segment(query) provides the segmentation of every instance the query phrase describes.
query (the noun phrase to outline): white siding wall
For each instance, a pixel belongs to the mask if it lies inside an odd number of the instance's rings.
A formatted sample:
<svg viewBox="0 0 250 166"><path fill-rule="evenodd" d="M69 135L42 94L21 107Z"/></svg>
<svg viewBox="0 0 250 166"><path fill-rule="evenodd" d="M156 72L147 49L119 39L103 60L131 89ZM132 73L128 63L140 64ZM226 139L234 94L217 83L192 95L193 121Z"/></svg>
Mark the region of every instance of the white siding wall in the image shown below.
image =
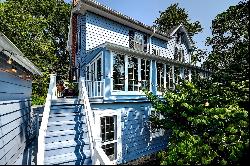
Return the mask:
<svg viewBox="0 0 250 166"><path fill-rule="evenodd" d="M111 43L117 44L122 46L129 47L129 28L125 26L100 16L96 15L92 13L88 12L86 15L86 42L87 40L86 46L86 50L89 50L97 46L106 42L107 41Z"/></svg>
<svg viewBox="0 0 250 166"><path fill-rule="evenodd" d="M26 145L36 134L36 120L32 121L35 117L31 110L31 103L30 98L32 90L31 84L32 85L31 81L27 81L19 78L18 77L6 72L0 72L0 164L2 165L9 164L13 164L16 160L20 153L22 153ZM29 126L34 126L31 128L27 127Z"/></svg>
<svg viewBox="0 0 250 166"><path fill-rule="evenodd" d="M81 42L83 46L84 44L82 43L86 43L86 51L90 50L106 42L106 41L112 43L120 45L125 47L129 47L129 29L133 29L126 26L110 20L104 17L95 14L87 11L86 16L80 16L79 22L81 19L81 25L85 24L85 18L86 20L86 26L87 27L83 26L81 36L85 38L86 36L86 40L82 39L81 37L82 42ZM174 58L174 49L176 45L176 41L175 38L171 39L172 40L166 41L162 40L155 37L152 37L151 42L151 52L152 54L152 49L155 49L160 50L160 56L161 56L172 59ZM185 63L189 62L189 54L188 56L186 45L182 44L178 47L182 47L184 51L185 61ZM84 48L80 49L84 50L85 46Z"/></svg>
<svg viewBox="0 0 250 166"><path fill-rule="evenodd" d="M21 99L25 99L30 98L32 90L32 83L33 82L24 80L16 76L6 72L1 72L0 70L0 101L13 100Z"/></svg>
<svg viewBox="0 0 250 166"><path fill-rule="evenodd" d="M172 39L168 42L165 41L154 37L153 36L151 40L152 40L151 48L152 46L151 52L152 50L153 49L160 50L160 56L161 56L172 59L174 58L174 53L175 41L176 40Z"/></svg>

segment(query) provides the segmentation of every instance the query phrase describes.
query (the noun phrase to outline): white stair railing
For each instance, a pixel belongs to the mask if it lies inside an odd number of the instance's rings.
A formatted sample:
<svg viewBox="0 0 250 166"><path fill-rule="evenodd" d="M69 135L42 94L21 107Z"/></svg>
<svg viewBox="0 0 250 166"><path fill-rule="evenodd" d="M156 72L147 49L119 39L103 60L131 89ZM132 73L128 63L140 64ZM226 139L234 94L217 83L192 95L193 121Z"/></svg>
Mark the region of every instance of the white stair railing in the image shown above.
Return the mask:
<svg viewBox="0 0 250 166"><path fill-rule="evenodd" d="M49 116L51 104L51 100L57 98L56 91L56 74L50 74L50 80L49 87L46 99L46 101L43 114L41 125L39 130L38 143L37 163L37 165L44 165L44 161L45 143L45 139L47 128Z"/></svg>
<svg viewBox="0 0 250 166"><path fill-rule="evenodd" d="M88 132L88 134L90 142L90 148L91 158L93 162L93 165L99 165L97 164L106 165L114 165L114 163L110 161L110 160L101 147L101 144L100 137L96 136L98 135L93 133L93 132L95 129L94 117L94 113L91 108L90 105L88 95L85 84L85 79L82 77L80 77L79 82L79 99L83 100L86 117Z"/></svg>

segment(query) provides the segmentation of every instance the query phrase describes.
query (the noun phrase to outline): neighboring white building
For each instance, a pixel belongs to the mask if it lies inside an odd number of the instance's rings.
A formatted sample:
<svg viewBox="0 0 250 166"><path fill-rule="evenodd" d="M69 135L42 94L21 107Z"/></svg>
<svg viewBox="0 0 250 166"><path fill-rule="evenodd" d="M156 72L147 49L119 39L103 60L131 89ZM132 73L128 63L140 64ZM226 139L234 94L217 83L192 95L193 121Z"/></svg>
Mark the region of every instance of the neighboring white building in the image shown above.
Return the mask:
<svg viewBox="0 0 250 166"><path fill-rule="evenodd" d="M0 164L2 165L9 164L9 165L13 164L29 142L37 133L36 123L35 119L34 114L31 110L32 77L34 75L41 75L41 73L23 54L5 35L0 32Z"/></svg>

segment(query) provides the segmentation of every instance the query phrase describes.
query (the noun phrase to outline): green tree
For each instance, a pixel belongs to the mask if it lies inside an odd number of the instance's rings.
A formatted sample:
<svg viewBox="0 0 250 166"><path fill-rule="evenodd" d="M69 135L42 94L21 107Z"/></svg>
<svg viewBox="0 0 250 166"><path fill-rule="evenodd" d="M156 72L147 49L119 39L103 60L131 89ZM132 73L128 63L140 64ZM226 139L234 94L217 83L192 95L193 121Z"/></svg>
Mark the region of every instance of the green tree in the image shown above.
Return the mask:
<svg viewBox="0 0 250 166"><path fill-rule="evenodd" d="M212 70L217 74L218 78L229 80L242 81L249 80L249 51L248 47L249 41L249 36L248 32L249 26L249 16L248 1L243 0L236 5L229 7L226 11L219 14L216 17L212 22L212 37L207 38L207 45L212 46L212 51L205 63L206 67Z"/></svg>
<svg viewBox="0 0 250 166"><path fill-rule="evenodd" d="M158 29L163 32L168 32L172 30L181 24L183 24L187 31L192 41L192 38L194 35L199 33L202 32L203 27L202 29L200 22L199 21L191 22L191 20L189 19L187 11L183 8L178 7L178 3L177 3L170 5L165 11L161 12L160 11L160 15L154 22L155 24ZM196 47L193 48L193 53L191 61L193 62L191 63L201 62L201 58L202 59L207 56L207 54L205 50L200 49Z"/></svg>
<svg viewBox="0 0 250 166"><path fill-rule="evenodd" d="M35 78L33 82L33 98L34 104L42 104L46 96L47 88L48 88L49 74L56 73L62 78L67 78L69 62L69 56L65 49L66 45L71 6L62 0L18 0L20 1L12 0L7 0L7 1L0 3L0 31L4 33L24 54L31 61L43 72L42 78Z"/></svg>
<svg viewBox="0 0 250 166"><path fill-rule="evenodd" d="M178 6L178 3L177 3L170 5L165 11L161 12L160 13L160 17L156 19L154 23L156 24L157 28L159 28L160 31L167 32L172 29L172 28L181 24L181 23L184 25L188 32L191 38L196 34L202 31L202 29L201 25L199 21L191 22L189 18L188 19L188 14L186 10Z"/></svg>
<svg viewBox="0 0 250 166"><path fill-rule="evenodd" d="M248 111L247 111L239 106L239 100L235 99L234 92L230 92L227 87L220 83L216 82L212 79L208 80L198 78L197 82L193 83L186 81L181 82L181 84L177 85L175 90L169 90L164 93L164 101L151 93L147 92L146 93L154 108L164 116L164 119L161 119L157 116L152 116L150 119L156 128L162 128L168 131L169 141L167 149L158 154L162 164L168 164L172 165L177 163L179 165L185 165L189 164L193 165L218 164L239 164L244 157L245 159L246 150L249 149L249 128ZM240 88L241 87L232 83L230 87Z"/></svg>

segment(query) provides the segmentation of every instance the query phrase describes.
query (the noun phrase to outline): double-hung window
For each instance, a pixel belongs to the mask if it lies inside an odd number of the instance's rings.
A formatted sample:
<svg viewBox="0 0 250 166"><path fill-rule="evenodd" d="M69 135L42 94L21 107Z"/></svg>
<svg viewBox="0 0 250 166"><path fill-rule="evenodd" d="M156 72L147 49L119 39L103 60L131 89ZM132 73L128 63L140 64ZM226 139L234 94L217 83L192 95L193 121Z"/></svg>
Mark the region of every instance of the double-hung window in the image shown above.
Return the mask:
<svg viewBox="0 0 250 166"><path fill-rule="evenodd" d="M101 111L103 110L97 111L99 110L95 111L95 116L96 132L99 137L100 137L101 141L101 147L104 151L110 160L115 162L118 163L121 161L122 156L122 152L121 133L121 114L119 111L109 110Z"/></svg>

